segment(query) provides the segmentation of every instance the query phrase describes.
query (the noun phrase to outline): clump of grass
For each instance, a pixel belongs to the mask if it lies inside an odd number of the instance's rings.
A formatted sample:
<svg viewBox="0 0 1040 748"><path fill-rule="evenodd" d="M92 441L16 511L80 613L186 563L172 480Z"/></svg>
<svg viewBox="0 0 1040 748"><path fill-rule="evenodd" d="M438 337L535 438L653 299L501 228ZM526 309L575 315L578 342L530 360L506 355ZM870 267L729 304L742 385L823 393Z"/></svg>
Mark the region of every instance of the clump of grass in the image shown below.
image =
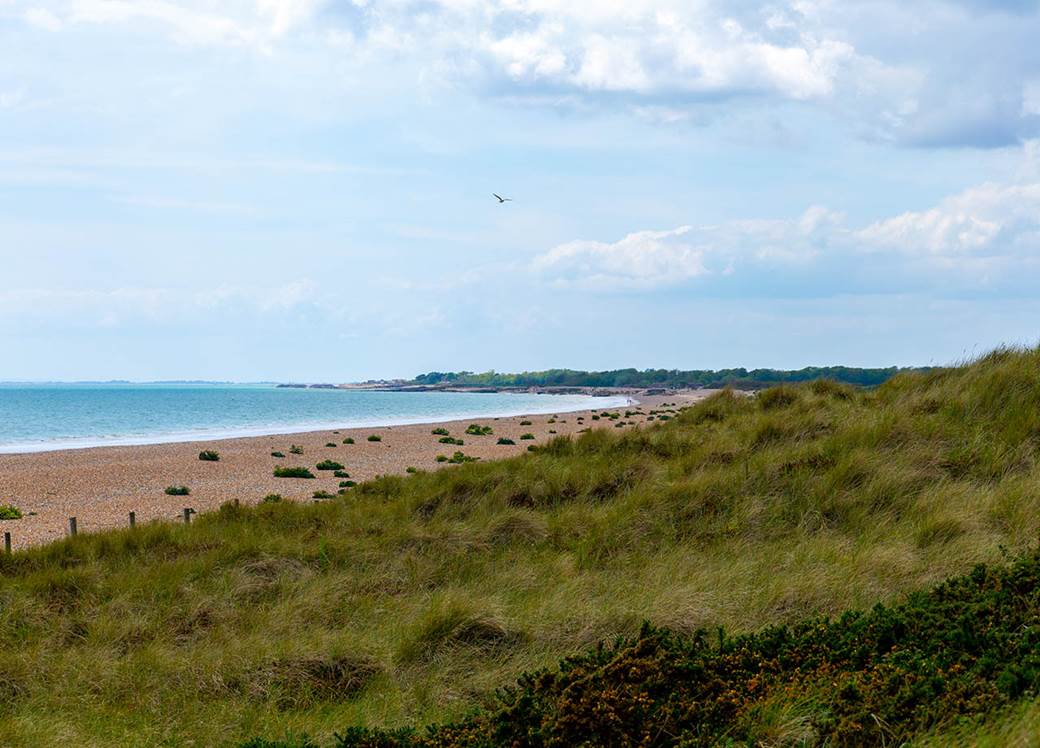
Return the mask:
<svg viewBox="0 0 1040 748"><path fill-rule="evenodd" d="M451 457L447 461L453 464L460 464L468 462L475 462L479 460L479 458L466 455L460 451L455 451Z"/></svg>
<svg viewBox="0 0 1040 748"><path fill-rule="evenodd" d="M339 488L351 488L357 485L355 481L349 480L339 482Z"/></svg>
<svg viewBox="0 0 1040 748"><path fill-rule="evenodd" d="M291 445L289 449L289 453L296 455L303 455L304 451L302 446L295 445Z"/></svg>
<svg viewBox="0 0 1040 748"><path fill-rule="evenodd" d="M327 442L325 445L326 448L336 448L337 446L338 445L333 442Z"/></svg>
<svg viewBox="0 0 1040 748"><path fill-rule="evenodd" d="M283 497L279 494L272 493L266 495L261 499L261 503L265 504L278 503L283 502Z"/></svg>
<svg viewBox="0 0 1040 748"><path fill-rule="evenodd" d="M218 452L210 450L205 450L199 453L198 458L201 461L206 461L215 462L221 460Z"/></svg>
<svg viewBox="0 0 1040 748"><path fill-rule="evenodd" d="M413 473L417 473L418 471L417 467L412 466L408 466L407 468L406 466L406 473L412 474Z"/></svg>
<svg viewBox="0 0 1040 748"><path fill-rule="evenodd" d="M380 442L382 441L381 436L374 434L372 434L367 437L367 441L372 442Z"/></svg>
<svg viewBox="0 0 1040 748"><path fill-rule="evenodd" d="M532 421L528 420L525 419L520 421L519 425L524 426L528 426L532 425Z"/></svg>
<svg viewBox="0 0 1040 748"><path fill-rule="evenodd" d="M500 437L497 441L497 445L514 445L517 443L513 440L505 437Z"/></svg>
<svg viewBox="0 0 1040 748"><path fill-rule="evenodd" d="M23 515L22 511L16 506L9 504L0 505L0 520L12 520L21 519Z"/></svg>
<svg viewBox="0 0 1040 748"><path fill-rule="evenodd" d="M342 469L338 469L334 471L334 477L339 478L351 478L350 474L346 471Z"/></svg>
<svg viewBox="0 0 1040 748"><path fill-rule="evenodd" d="M458 445L460 446L464 444L464 440L448 436L438 438L438 442L443 444Z"/></svg>
<svg viewBox="0 0 1040 748"><path fill-rule="evenodd" d="M426 663L437 659L459 657L464 649L471 654L475 652L489 654L520 641L522 636L508 629L505 624L493 615L481 612L470 605L455 599L439 600L413 625L412 630L399 648L397 658L403 664Z"/></svg>
<svg viewBox="0 0 1040 748"><path fill-rule="evenodd" d="M169 486L164 489L164 494L172 496L185 496L190 494L190 489L185 486Z"/></svg>
<svg viewBox="0 0 1040 748"><path fill-rule="evenodd" d="M449 457L445 455L441 454L437 454L435 458L435 461L439 463L443 463L448 461Z"/></svg>
<svg viewBox="0 0 1040 748"><path fill-rule="evenodd" d="M275 467L273 473L274 477L281 478L290 478L313 479L315 478L314 474L306 467Z"/></svg>
<svg viewBox="0 0 1040 748"><path fill-rule="evenodd" d="M338 462L328 459L326 459L316 464L316 469L320 471L341 471L344 469L344 465Z"/></svg>
<svg viewBox="0 0 1040 748"><path fill-rule="evenodd" d="M431 435L444 436L449 436L449 430L443 427L438 427L431 430Z"/></svg>
<svg viewBox="0 0 1040 748"><path fill-rule="evenodd" d="M274 451L270 453L272 457L279 458L284 458L285 454L279 451Z"/></svg>
<svg viewBox="0 0 1040 748"><path fill-rule="evenodd" d="M531 433L526 433L519 436L520 440L531 440L535 439L535 435Z"/></svg>
<svg viewBox="0 0 1040 748"><path fill-rule="evenodd" d="M466 434L478 436L490 435L494 432L491 426L476 424L470 424L465 430Z"/></svg>
<svg viewBox="0 0 1040 748"><path fill-rule="evenodd" d="M351 437L348 437L344 439L342 443L345 445L351 445L355 444L355 440Z"/></svg>
<svg viewBox="0 0 1040 748"><path fill-rule="evenodd" d="M334 495L326 491L322 490L317 490L312 493L312 498L317 499L329 499L334 498Z"/></svg>

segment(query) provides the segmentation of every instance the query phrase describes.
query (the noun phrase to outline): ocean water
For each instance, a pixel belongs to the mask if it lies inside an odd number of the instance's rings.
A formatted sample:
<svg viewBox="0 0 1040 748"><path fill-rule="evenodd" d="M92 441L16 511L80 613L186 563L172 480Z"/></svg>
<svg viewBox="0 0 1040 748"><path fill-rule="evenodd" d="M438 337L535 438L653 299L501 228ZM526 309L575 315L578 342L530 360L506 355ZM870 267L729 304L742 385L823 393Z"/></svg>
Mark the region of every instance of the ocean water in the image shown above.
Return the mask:
<svg viewBox="0 0 1040 748"><path fill-rule="evenodd" d="M628 398L504 393L390 392L347 390L278 388L273 385L215 384L0 384L0 453L28 452L85 447L187 441L341 428L420 423L454 419L565 412L584 409L617 407L628 403Z"/></svg>

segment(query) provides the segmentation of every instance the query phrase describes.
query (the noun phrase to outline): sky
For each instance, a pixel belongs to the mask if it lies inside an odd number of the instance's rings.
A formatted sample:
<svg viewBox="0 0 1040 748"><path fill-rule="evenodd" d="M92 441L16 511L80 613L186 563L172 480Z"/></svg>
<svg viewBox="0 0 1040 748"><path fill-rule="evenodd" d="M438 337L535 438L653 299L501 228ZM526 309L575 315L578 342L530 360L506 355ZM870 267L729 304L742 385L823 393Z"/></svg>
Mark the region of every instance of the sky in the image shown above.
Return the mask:
<svg viewBox="0 0 1040 748"><path fill-rule="evenodd" d="M490 370L928 365L962 361L1000 344L1036 344L1040 327L1040 0L728 0L0 0L0 380L195 379L334 382L410 376L430 370Z"/></svg>

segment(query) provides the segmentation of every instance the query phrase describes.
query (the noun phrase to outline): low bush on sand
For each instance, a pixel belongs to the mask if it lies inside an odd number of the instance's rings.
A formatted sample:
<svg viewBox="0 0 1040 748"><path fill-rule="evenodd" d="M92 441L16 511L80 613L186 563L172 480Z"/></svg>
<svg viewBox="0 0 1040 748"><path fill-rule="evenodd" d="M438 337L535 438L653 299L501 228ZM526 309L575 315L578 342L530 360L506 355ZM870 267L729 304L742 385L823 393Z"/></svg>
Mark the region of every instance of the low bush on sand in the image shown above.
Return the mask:
<svg viewBox="0 0 1040 748"><path fill-rule="evenodd" d="M220 460L219 453L215 451L209 450L205 450L199 453L198 458L200 461L204 461L215 462Z"/></svg>
<svg viewBox="0 0 1040 748"><path fill-rule="evenodd" d="M500 437L497 441L497 445L514 445L517 443L513 440L505 437Z"/></svg>
<svg viewBox="0 0 1040 748"><path fill-rule="evenodd" d="M367 441L372 442L380 442L382 441L381 436L374 434L367 436Z"/></svg>
<svg viewBox="0 0 1040 748"><path fill-rule="evenodd" d="M311 479L315 478L312 472L306 467L275 467L273 473L274 477L281 478L294 478Z"/></svg>
<svg viewBox="0 0 1040 748"><path fill-rule="evenodd" d="M340 471L344 469L344 465L338 462L327 459L316 464L316 469L320 471Z"/></svg>
<svg viewBox="0 0 1040 748"><path fill-rule="evenodd" d="M494 432L491 426L476 424L470 424L465 431L466 434L478 436L490 435Z"/></svg>
<svg viewBox="0 0 1040 748"><path fill-rule="evenodd" d="M170 486L164 489L164 494L172 496L184 496L190 494L190 489L185 486Z"/></svg>
<svg viewBox="0 0 1040 748"><path fill-rule="evenodd" d="M14 520L22 518L23 514L19 508L10 504L0 505L0 520Z"/></svg>

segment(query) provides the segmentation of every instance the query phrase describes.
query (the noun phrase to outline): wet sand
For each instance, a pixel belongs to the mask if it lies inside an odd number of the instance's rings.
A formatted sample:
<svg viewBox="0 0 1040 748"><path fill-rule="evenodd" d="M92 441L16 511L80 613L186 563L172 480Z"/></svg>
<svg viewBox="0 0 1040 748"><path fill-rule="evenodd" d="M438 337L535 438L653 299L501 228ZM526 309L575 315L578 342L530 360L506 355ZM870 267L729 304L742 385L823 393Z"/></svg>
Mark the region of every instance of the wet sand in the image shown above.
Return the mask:
<svg viewBox="0 0 1040 748"><path fill-rule="evenodd" d="M127 526L129 512L134 511L138 524L155 520L179 521L186 506L203 513L235 498L243 503L258 503L266 494L277 493L287 500L310 501L315 490L336 494L341 480L330 471L316 471L315 465L326 458L342 464L352 480L361 481L382 474L405 473L408 466L429 471L447 466L436 461L437 454L451 456L456 449L483 460L513 456L526 451L528 445L544 443L555 435L573 434L585 428L615 428L616 420L591 420L595 410L547 415L518 416L400 426L329 430L303 433L168 444L105 447L24 454L0 454L0 504L12 504L23 510L23 519L0 521L0 531L10 532L14 549L44 543L66 536L69 517L76 517L79 533ZM657 396L637 395L638 405L608 409L620 413L627 429L646 424L649 411L662 409L664 402L684 406L710 395L707 390ZM316 475L315 480L272 477L275 466L303 466ZM439 443L431 429L447 428L451 436L465 440L462 447ZM471 422L493 427L493 436L473 436L463 433ZM189 496L169 496L163 492L167 486L188 486ZM221 456L217 463L198 460L201 450L214 450ZM515 441L516 445L497 445L501 436ZM303 448L302 455L290 454L292 444ZM643 411L643 415L624 418L625 411ZM527 432L536 436L533 441L518 438ZM373 433L382 439L376 443L366 440ZM285 454L284 459L270 456L275 450ZM343 444L349 436L355 444Z"/></svg>

